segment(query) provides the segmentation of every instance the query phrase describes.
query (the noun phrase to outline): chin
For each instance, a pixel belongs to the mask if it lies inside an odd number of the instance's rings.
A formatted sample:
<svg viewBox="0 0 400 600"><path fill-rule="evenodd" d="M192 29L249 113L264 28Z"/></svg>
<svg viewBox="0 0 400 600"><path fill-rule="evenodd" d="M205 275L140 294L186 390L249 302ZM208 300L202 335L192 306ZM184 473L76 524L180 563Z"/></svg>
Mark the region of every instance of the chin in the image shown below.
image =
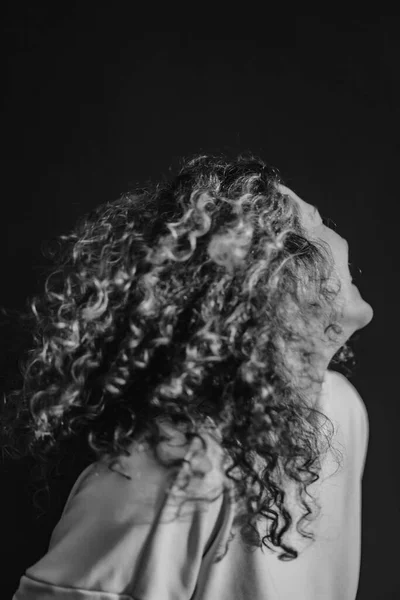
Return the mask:
<svg viewBox="0 0 400 600"><path fill-rule="evenodd" d="M346 313L343 319L346 329L347 328L351 331L350 335L356 331L361 329L365 327L372 321L374 314L372 306L365 301L360 297L359 301L351 306L347 308Z"/></svg>

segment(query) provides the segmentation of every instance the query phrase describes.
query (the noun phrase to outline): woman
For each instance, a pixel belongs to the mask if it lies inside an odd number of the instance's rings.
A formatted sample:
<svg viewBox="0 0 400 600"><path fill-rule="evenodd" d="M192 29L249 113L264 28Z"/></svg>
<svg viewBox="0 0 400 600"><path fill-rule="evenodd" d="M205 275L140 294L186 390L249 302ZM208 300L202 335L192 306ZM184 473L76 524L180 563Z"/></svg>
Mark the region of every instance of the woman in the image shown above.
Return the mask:
<svg viewBox="0 0 400 600"><path fill-rule="evenodd" d="M71 599L199 600L354 599L359 577L361 484L368 439L368 422L364 404L346 378L328 368L346 360L348 338L371 320L373 312L350 280L347 242L324 224L317 210L282 184L277 173L252 156L232 160L202 155L185 163L175 179L127 195L94 211L79 222L72 233L60 238L62 247L42 298L31 303L37 324L34 347L24 369L24 388L7 399L18 415L10 430L27 431L26 451L40 458L58 450L67 439L80 437L93 452L93 459L76 480L50 542L47 554L24 573L13 600L44 598Z"/></svg>

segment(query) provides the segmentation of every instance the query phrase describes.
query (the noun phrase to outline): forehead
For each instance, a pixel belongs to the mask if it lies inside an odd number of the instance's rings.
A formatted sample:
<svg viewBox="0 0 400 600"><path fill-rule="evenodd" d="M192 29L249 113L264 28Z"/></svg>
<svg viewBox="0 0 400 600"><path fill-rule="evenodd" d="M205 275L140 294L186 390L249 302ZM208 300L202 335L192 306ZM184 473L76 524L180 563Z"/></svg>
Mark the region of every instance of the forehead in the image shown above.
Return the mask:
<svg viewBox="0 0 400 600"><path fill-rule="evenodd" d="M286 186L282 184L278 184L277 189L283 194L289 197L294 200L300 212L301 218L303 225L311 225L315 224L315 219L318 213L316 207L308 203L299 197L296 193Z"/></svg>

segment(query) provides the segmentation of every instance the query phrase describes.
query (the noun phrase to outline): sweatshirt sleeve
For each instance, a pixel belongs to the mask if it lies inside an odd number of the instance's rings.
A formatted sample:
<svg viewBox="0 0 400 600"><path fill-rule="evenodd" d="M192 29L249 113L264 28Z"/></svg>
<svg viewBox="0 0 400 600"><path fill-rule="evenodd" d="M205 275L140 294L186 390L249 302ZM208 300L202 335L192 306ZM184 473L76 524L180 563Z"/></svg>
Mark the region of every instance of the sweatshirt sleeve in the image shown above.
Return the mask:
<svg viewBox="0 0 400 600"><path fill-rule="evenodd" d="M191 597L195 589L203 558L217 536L222 511L225 506L225 492L219 473L210 467L210 462L206 457L207 469L197 468L204 474L190 485L196 490L177 512L182 500L173 494L178 479L185 478L186 461L181 468L172 487L168 493L168 470L160 465L151 454L143 452L132 452L130 457L122 457L114 469L122 467L117 473L100 462L90 465L79 477L72 490L61 517L52 534L47 555L25 571L13 600L159 600L186 600ZM192 456L191 452L184 455L186 460Z"/></svg>

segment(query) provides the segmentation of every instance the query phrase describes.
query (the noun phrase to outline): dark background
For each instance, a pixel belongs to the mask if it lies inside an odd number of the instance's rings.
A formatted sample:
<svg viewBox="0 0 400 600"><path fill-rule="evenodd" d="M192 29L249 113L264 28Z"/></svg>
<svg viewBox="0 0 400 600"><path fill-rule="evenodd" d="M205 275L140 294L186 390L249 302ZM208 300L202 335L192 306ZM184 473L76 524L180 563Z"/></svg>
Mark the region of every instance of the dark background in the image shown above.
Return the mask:
<svg viewBox="0 0 400 600"><path fill-rule="evenodd" d="M362 294L374 307L375 317L356 342L358 362L352 380L367 406L370 424L369 448L363 483L363 547L358 600L387 600L400 597L396 540L399 533L398 452L398 341L399 337L398 282L398 202L400 75L399 16L358 17L284 16L261 20L261 13L242 12L235 27L211 18L196 29L195 15L177 27L143 30L143 23L153 22L107 8L83 9L70 4L63 14L43 6L28 7L16 2L9 6L2 26L8 60L2 120L3 176L0 231L1 289L0 304L9 309L24 309L27 296L42 291L44 259L41 248L44 241L69 230L81 214L138 184L167 175L181 157L200 152L226 152L231 156L249 149L280 169L286 184L336 222L339 232L350 241L350 261L362 270L362 277L355 277ZM2 597L11 598L25 569L42 557L62 508L62 502L40 521L34 517L26 467L5 462L1 482L1 533ZM2 382L11 384L21 343L10 324L2 327ZM73 482L64 478L66 494Z"/></svg>

